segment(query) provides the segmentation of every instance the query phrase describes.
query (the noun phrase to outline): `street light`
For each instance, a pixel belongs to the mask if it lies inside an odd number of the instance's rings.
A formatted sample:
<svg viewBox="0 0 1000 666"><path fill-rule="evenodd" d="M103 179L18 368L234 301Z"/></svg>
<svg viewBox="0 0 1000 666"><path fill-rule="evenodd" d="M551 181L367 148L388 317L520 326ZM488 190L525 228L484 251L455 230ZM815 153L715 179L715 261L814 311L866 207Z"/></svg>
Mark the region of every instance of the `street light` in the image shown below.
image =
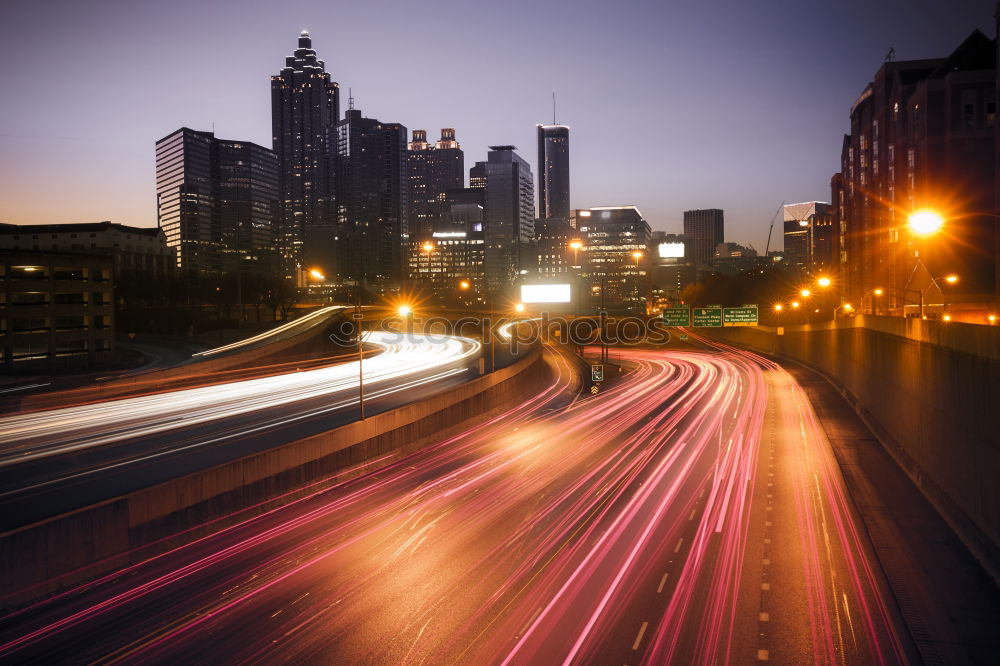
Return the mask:
<svg viewBox="0 0 1000 666"><path fill-rule="evenodd" d="M919 236L929 236L938 232L944 223L943 217L938 213L932 210L921 210L911 214L908 219L909 229L915 234Z"/></svg>
<svg viewBox="0 0 1000 666"><path fill-rule="evenodd" d="M781 312L783 309L783 305L779 303L779 304L774 305L774 310L777 312Z"/></svg>
<svg viewBox="0 0 1000 666"><path fill-rule="evenodd" d="M517 303L514 307L515 312L519 313L523 313L525 311L525 307L523 303Z"/></svg>
<svg viewBox="0 0 1000 666"><path fill-rule="evenodd" d="M398 309L398 314L403 317L407 317L412 314L412 310L410 306L406 305L401 305Z"/></svg>
<svg viewBox="0 0 1000 666"><path fill-rule="evenodd" d="M804 298L808 298L811 294L811 290L810 290L806 288L800 290L800 296Z"/></svg>
<svg viewBox="0 0 1000 666"><path fill-rule="evenodd" d="M790 304L793 309L797 309L800 307L800 303L797 301L792 301L791 304Z"/></svg>
<svg viewBox="0 0 1000 666"><path fill-rule="evenodd" d="M824 276L817 279L817 283L820 287L825 288L829 287L832 283L829 277Z"/></svg>
<svg viewBox="0 0 1000 666"><path fill-rule="evenodd" d="M466 290L470 289L471 285L471 283L467 280L463 280L459 282L459 288L462 290Z"/></svg>
<svg viewBox="0 0 1000 666"><path fill-rule="evenodd" d="M309 271L309 276L316 280L321 281L325 280L325 275L319 270L314 268Z"/></svg>

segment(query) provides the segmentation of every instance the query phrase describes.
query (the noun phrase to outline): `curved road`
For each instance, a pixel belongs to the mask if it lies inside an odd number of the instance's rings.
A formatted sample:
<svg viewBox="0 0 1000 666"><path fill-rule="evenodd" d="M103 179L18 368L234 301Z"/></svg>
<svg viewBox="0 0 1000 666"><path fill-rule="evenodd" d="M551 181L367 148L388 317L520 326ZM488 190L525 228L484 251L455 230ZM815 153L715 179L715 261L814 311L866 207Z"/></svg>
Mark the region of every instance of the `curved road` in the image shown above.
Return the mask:
<svg viewBox="0 0 1000 666"><path fill-rule="evenodd" d="M698 663L898 663L916 659L862 534L835 461L810 405L789 374L761 357L718 345L701 351L622 350L631 372L596 396L578 399L572 392L574 368L564 356L548 355L555 374L552 384L507 413L384 468L85 585L0 620L0 659L113 663L246 662L421 664Z"/></svg>
<svg viewBox="0 0 1000 666"><path fill-rule="evenodd" d="M27 524L139 488L324 431L357 418L359 365L357 361L309 370L16 415L0 419L0 531ZM366 345L382 350L363 361L367 413L382 411L421 398L468 379L480 353L480 342L468 338L409 336L399 333L375 330L366 336Z"/></svg>

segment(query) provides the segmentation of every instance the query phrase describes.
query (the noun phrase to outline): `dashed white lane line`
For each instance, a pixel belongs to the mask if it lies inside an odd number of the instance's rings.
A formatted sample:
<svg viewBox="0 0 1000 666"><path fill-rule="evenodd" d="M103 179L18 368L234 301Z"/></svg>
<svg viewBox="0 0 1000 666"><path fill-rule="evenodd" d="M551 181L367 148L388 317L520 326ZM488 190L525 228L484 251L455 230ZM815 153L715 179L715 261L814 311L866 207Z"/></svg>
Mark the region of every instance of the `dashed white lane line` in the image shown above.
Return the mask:
<svg viewBox="0 0 1000 666"><path fill-rule="evenodd" d="M769 655L768 650L762 649L758 649L757 657L758 661L769 661Z"/></svg>
<svg viewBox="0 0 1000 666"><path fill-rule="evenodd" d="M639 630L634 642L632 646L632 650L637 650L642 640L644 634L648 626L648 622L643 622Z"/></svg>
<svg viewBox="0 0 1000 666"><path fill-rule="evenodd" d="M769 583L765 583L767 582L761 584L761 590L766 591L767 591L771 588L770 587Z"/></svg>
<svg viewBox="0 0 1000 666"><path fill-rule="evenodd" d="M692 509L692 511L690 515L688 520L690 521L694 518L696 513L696 509Z"/></svg>
<svg viewBox="0 0 1000 666"><path fill-rule="evenodd" d="M674 553L680 552L679 551L683 542L683 538L682 538L680 539L679 539L676 546L675 545Z"/></svg>
<svg viewBox="0 0 1000 666"><path fill-rule="evenodd" d="M768 622L769 620L769 613L765 612L761 612L760 614L759 612L759 621L762 622Z"/></svg>
<svg viewBox="0 0 1000 666"><path fill-rule="evenodd" d="M668 573L664 573L662 576L656 591L658 594L662 592L663 589L668 577Z"/></svg>

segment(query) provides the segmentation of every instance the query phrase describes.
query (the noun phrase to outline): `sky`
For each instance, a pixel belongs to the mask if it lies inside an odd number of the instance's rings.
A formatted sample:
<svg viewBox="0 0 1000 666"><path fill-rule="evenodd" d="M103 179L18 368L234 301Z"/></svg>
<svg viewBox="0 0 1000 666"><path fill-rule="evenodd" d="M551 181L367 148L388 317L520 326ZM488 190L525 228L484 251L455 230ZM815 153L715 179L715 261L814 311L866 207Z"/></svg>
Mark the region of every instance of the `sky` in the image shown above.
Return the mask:
<svg viewBox="0 0 1000 666"><path fill-rule="evenodd" d="M893 46L897 60L945 56L976 28L994 37L994 4L986 0L775 0L595 1L322 0L217 2L213 0L6 1L0 32L0 223L46 223L106 220L138 226L155 226L154 141L183 126L271 146L269 76L281 68L302 29L310 30L314 47L342 88L344 110L349 87L362 114L436 135L441 127L455 127L469 166L485 157L488 144L513 144L535 168L535 125L552 120L551 93L556 90L558 121L571 127L571 206L637 205L653 228L680 233L684 209L724 208L727 240L750 244L763 252L770 221L781 203L830 199L829 179L838 167L842 136L849 128L849 110Z"/></svg>

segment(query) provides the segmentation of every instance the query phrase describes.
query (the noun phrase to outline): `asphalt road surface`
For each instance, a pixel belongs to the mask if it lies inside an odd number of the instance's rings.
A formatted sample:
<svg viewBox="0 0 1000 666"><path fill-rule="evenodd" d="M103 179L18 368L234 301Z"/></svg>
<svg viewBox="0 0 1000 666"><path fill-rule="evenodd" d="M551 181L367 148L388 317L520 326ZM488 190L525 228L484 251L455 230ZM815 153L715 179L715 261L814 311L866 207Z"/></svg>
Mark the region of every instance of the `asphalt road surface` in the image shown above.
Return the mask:
<svg viewBox="0 0 1000 666"><path fill-rule="evenodd" d="M54 662L477 664L903 663L917 659L870 552L830 447L803 392L787 372L761 357L720 347L698 351L622 350L621 358L631 372L595 396L579 397L570 390L577 369L562 355L549 354L553 383L509 412L367 475L310 496L0 619L0 659Z"/></svg>

